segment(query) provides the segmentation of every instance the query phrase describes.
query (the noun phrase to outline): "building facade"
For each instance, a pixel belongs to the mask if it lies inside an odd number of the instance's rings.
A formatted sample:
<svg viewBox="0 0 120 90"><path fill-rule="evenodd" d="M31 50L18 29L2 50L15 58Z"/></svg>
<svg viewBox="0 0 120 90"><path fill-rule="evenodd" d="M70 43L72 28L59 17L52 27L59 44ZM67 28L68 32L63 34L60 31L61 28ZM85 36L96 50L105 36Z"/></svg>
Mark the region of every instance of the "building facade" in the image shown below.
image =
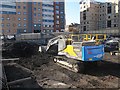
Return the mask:
<svg viewBox="0 0 120 90"><path fill-rule="evenodd" d="M108 1L104 3L100 3L99 8L99 29L113 29L118 27L118 0L108 0Z"/></svg>
<svg viewBox="0 0 120 90"><path fill-rule="evenodd" d="M6 35L7 34L15 34L16 32L17 27L16 24L16 5L15 0L8 0L10 1L1 0L0 5L0 19L1 23L0 28L2 30L0 30L2 34Z"/></svg>
<svg viewBox="0 0 120 90"><path fill-rule="evenodd" d="M82 0L80 3L80 19L81 29L79 29L83 31L81 32L88 31L96 31L96 30L98 31L108 29L106 30L111 29L117 29L118 27L118 0L108 0L105 2L97 2L93 0Z"/></svg>
<svg viewBox="0 0 120 90"><path fill-rule="evenodd" d="M63 2L54 2L54 0L48 0L50 1L42 0L42 2L34 2L34 0L31 1L33 2L14 2L15 7L14 10L12 10L10 11L15 11L14 15L15 17L15 26L11 29L9 29L13 35L14 34L27 33L35 33L46 32L44 33L51 32L60 32L64 31L65 27L64 28L65 24L65 19L64 6L64 0L63 1ZM8 12L6 15L10 15ZM10 21L12 25L14 23ZM13 33L13 30L14 28L15 32ZM3 16L5 17L6 16L2 14L2 16ZM5 24L9 22L4 22ZM4 30L5 29L6 31L6 28L2 29ZM10 1L8 2L12 2L14 1ZM4 26L2 23L2 27ZM3 10L3 5L2 8ZM8 34L10 34L9 32Z"/></svg>
<svg viewBox="0 0 120 90"><path fill-rule="evenodd" d="M88 0L83 0L85 1L81 1L80 4L80 19L81 29L80 29L82 32L87 31L94 30L98 30L98 22L99 12L98 14L99 10L99 3L94 1Z"/></svg>
<svg viewBox="0 0 120 90"><path fill-rule="evenodd" d="M65 28L65 32L78 33L79 33L80 29L80 24L76 23L71 23L71 25L66 25Z"/></svg>
<svg viewBox="0 0 120 90"><path fill-rule="evenodd" d="M118 28L120 32L120 0L118 3Z"/></svg>
<svg viewBox="0 0 120 90"><path fill-rule="evenodd" d="M54 2L54 31L57 32L64 32L65 28L65 11L64 0L61 1L63 2Z"/></svg>

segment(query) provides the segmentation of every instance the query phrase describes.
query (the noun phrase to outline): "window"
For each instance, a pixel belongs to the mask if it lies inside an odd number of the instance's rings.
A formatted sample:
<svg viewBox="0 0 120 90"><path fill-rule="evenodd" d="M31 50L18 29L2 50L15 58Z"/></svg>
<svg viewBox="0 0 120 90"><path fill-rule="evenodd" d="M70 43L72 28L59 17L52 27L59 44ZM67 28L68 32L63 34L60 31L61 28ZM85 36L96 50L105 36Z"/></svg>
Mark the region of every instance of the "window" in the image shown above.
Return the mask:
<svg viewBox="0 0 120 90"><path fill-rule="evenodd" d="M36 8L33 9L36 11Z"/></svg>
<svg viewBox="0 0 120 90"><path fill-rule="evenodd" d="M34 28L35 27L38 25L34 24Z"/></svg>
<svg viewBox="0 0 120 90"><path fill-rule="evenodd" d="M111 27L111 20L108 20L107 23L107 27Z"/></svg>
<svg viewBox="0 0 120 90"><path fill-rule="evenodd" d="M4 27L4 24L1 24L2 27Z"/></svg>
<svg viewBox="0 0 120 90"><path fill-rule="evenodd" d="M63 11L61 11L60 14L63 14Z"/></svg>
<svg viewBox="0 0 120 90"><path fill-rule="evenodd" d="M110 4L107 8L107 13L110 14L111 14L112 10L112 6Z"/></svg>
<svg viewBox="0 0 120 90"><path fill-rule="evenodd" d="M26 19L27 18L24 18L24 22Z"/></svg>
<svg viewBox="0 0 120 90"><path fill-rule="evenodd" d="M86 20L86 13L83 13L83 20Z"/></svg>
<svg viewBox="0 0 120 90"><path fill-rule="evenodd" d="M7 18L7 20L10 20L10 18Z"/></svg>
<svg viewBox="0 0 120 90"><path fill-rule="evenodd" d="M26 27L26 24L24 24L24 27Z"/></svg>
<svg viewBox="0 0 120 90"><path fill-rule="evenodd" d="M22 24L18 24L18 27L22 26L20 25Z"/></svg>
<svg viewBox="0 0 120 90"><path fill-rule="evenodd" d="M18 6L18 10L19 9L22 7Z"/></svg>
<svg viewBox="0 0 120 90"><path fill-rule="evenodd" d="M23 9L26 9L26 6L23 6Z"/></svg>
<svg viewBox="0 0 120 90"><path fill-rule="evenodd" d="M84 26L83 29L83 31L86 31L86 26Z"/></svg>
<svg viewBox="0 0 120 90"><path fill-rule="evenodd" d="M56 23L59 24L59 20L57 20Z"/></svg>
<svg viewBox="0 0 120 90"><path fill-rule="evenodd" d="M26 29L24 29L24 32L26 32Z"/></svg>
<svg viewBox="0 0 120 90"><path fill-rule="evenodd" d="M4 18L2 16L1 20L4 21Z"/></svg>
<svg viewBox="0 0 120 90"><path fill-rule="evenodd" d="M37 15L40 16L40 14Z"/></svg>
<svg viewBox="0 0 120 90"><path fill-rule="evenodd" d="M24 12L23 14L26 15L28 13Z"/></svg>
<svg viewBox="0 0 120 90"><path fill-rule="evenodd" d="M7 27L11 26L9 25L11 24L7 24Z"/></svg>
<svg viewBox="0 0 120 90"><path fill-rule="evenodd" d="M57 14L56 18L59 19L59 16Z"/></svg>
<svg viewBox="0 0 120 90"><path fill-rule="evenodd" d="M40 19L37 21L40 22Z"/></svg>
<svg viewBox="0 0 120 90"><path fill-rule="evenodd" d="M59 14L59 12L60 11L56 10L56 14Z"/></svg>
<svg viewBox="0 0 120 90"><path fill-rule="evenodd" d="M57 10L58 8L59 10L59 6L55 6Z"/></svg>
<svg viewBox="0 0 120 90"><path fill-rule="evenodd" d="M7 30L7 33L11 32L9 31L11 30Z"/></svg>
<svg viewBox="0 0 120 90"><path fill-rule="evenodd" d="M37 9L40 11L40 8Z"/></svg>
<svg viewBox="0 0 120 90"><path fill-rule="evenodd" d="M34 13L34 16L36 16L36 13Z"/></svg>
<svg viewBox="0 0 120 90"><path fill-rule="evenodd" d="M18 12L19 16L21 13L22 12Z"/></svg>
<svg viewBox="0 0 120 90"><path fill-rule="evenodd" d="M22 18L18 18L19 22L21 19Z"/></svg>
<svg viewBox="0 0 120 90"><path fill-rule="evenodd" d="M110 16L108 16L108 19L110 19Z"/></svg>
<svg viewBox="0 0 120 90"><path fill-rule="evenodd" d="M34 2L34 5L36 5L36 2Z"/></svg>
<svg viewBox="0 0 120 90"><path fill-rule="evenodd" d="M54 2L57 4L59 4L59 2Z"/></svg>
<svg viewBox="0 0 120 90"><path fill-rule="evenodd" d="M117 27L116 23L115 25L114 23L114 27Z"/></svg>
<svg viewBox="0 0 120 90"><path fill-rule="evenodd" d="M40 2L38 2L38 5L40 5Z"/></svg>

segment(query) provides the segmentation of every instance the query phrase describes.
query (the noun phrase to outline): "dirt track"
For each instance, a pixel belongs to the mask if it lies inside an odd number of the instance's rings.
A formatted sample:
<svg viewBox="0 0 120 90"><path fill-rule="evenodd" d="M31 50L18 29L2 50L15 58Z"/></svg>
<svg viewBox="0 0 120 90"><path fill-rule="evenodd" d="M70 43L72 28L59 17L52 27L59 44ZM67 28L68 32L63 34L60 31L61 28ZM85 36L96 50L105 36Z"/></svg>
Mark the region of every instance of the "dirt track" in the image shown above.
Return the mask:
<svg viewBox="0 0 120 90"><path fill-rule="evenodd" d="M41 54L32 56L31 58L21 58L21 59L18 63L21 65L30 69L33 71L36 77L37 82L41 87L46 88L118 88L120 85L120 72L119 65L120 67L120 62L118 62L118 56L111 56L107 53L105 56L104 60L99 67L89 68L90 69L85 71L87 72L83 74L81 73L75 73L66 69L63 68L59 66L52 61L52 56Z"/></svg>

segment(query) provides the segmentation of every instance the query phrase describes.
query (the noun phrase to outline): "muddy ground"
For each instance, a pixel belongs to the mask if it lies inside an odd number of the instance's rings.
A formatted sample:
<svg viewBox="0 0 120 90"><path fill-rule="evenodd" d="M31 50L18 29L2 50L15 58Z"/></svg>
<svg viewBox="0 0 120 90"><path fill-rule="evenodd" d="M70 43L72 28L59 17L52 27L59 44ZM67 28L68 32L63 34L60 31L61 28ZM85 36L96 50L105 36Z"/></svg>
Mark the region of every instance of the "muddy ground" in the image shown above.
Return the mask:
<svg viewBox="0 0 120 90"><path fill-rule="evenodd" d="M120 64L119 57L117 56L110 56L110 54L108 53L105 54L104 60L105 61L101 62L100 66L96 67L90 68L84 73L75 73L59 66L55 63L53 61L53 56L49 55L46 54L46 55L42 53L43 54L38 54L33 56L29 58L20 58L20 59L17 63L20 65L25 67L33 71L36 78L36 81L39 86L43 88L78 88L116 88L120 87L120 68L119 70ZM14 77L8 75L7 77L10 78L7 80L11 80L18 77L17 76L16 74ZM7 72L12 73L12 71L11 70L6 68ZM26 73L22 73L21 75L22 77L26 75ZM30 85L29 84L28 82L26 87L25 85L24 88L26 88ZM39 87L33 86L34 88L38 88ZM15 88L13 87L11 86L11 88ZM15 70L14 68L13 70Z"/></svg>

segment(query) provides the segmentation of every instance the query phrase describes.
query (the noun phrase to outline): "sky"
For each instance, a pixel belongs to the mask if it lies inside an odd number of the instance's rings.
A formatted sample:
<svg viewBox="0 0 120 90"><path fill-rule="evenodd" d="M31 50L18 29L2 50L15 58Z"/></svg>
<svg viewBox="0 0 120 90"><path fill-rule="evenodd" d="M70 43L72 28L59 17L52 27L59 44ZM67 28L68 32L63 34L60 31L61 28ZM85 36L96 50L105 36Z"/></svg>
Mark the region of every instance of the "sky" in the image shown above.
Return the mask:
<svg viewBox="0 0 120 90"><path fill-rule="evenodd" d="M80 24L80 5L79 4L80 0L65 0L65 12L66 16L65 14L66 20L66 25L70 25L72 23L76 23ZM104 0L96 0L99 1L106 1Z"/></svg>

